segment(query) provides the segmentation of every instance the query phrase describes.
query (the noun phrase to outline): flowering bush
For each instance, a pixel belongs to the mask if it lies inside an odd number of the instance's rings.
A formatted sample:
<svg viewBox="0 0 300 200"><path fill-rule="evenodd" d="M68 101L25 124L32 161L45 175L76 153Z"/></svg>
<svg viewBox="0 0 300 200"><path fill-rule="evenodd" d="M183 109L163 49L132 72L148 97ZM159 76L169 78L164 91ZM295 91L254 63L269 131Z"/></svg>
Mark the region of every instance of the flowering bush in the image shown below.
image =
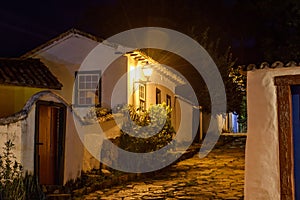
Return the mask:
<svg viewBox="0 0 300 200"><path fill-rule="evenodd" d="M133 152L141 153L145 153L157 150L165 146L172 141L175 131L171 124L171 117L170 119L171 108L164 103L161 104L153 105L146 111L142 111L139 109L135 109L132 105L124 107L122 111L125 113L129 113L128 118L124 124L121 131L120 140L120 147L125 150ZM158 131L154 136L149 136L149 132ZM143 137L135 137L131 135L141 136Z"/></svg>
<svg viewBox="0 0 300 200"><path fill-rule="evenodd" d="M96 107L91 107L85 118L90 119L94 119L100 122L103 122L108 121L112 119L113 119L112 111L109 109L99 106L94 106Z"/></svg>

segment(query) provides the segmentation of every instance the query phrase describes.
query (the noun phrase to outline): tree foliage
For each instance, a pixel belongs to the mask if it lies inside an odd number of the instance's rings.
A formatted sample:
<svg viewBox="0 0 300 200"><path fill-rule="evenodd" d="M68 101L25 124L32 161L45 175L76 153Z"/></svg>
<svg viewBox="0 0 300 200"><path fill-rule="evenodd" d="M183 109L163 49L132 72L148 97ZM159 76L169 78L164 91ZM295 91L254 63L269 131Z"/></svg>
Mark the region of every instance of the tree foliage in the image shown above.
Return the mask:
<svg viewBox="0 0 300 200"><path fill-rule="evenodd" d="M155 151L165 146L172 141L175 131L171 124L171 120L170 116L172 109L164 103L161 104L153 105L146 111L141 111L140 108L136 108L133 106L126 106L122 109L125 114L128 118L123 125L120 137L120 147L125 150L133 152L141 153L145 153ZM153 131L157 134L149 137L149 133L152 133ZM132 134L136 136L143 136L143 138L137 137L132 136Z"/></svg>
<svg viewBox="0 0 300 200"><path fill-rule="evenodd" d="M120 32L133 28L154 26L168 28L176 30L186 34L197 40L210 54L219 68L225 83L228 102L228 110L240 112L238 106L242 96L244 95L245 83L241 83L246 79L237 73L239 70L236 65L253 63L258 64L264 61L273 62L279 60L286 62L292 60L300 62L300 0L227 0L221 1L213 0L209 1L179 0L158 0L140 1L134 0L130 1L120 0L105 2L100 6L94 6L87 11L78 24L79 27L84 29L88 27L88 31L99 35L105 38ZM209 111L209 104L210 100L204 85L202 89L197 88L197 95L201 105L205 105ZM205 27L210 27L209 32ZM231 77L227 78L230 73ZM240 88L244 88L241 92Z"/></svg>
<svg viewBox="0 0 300 200"><path fill-rule="evenodd" d="M242 44L242 40L251 42L252 54L257 54L254 56L260 60L254 60L246 59L255 63L264 61L273 62L279 60L286 62L291 60L300 61L300 0L287 0L283 1L279 0L245 0L243 1L237 1L232 8L232 12L235 13L230 17L234 21L233 32L232 36L236 38L236 40L240 42L240 51L246 44Z"/></svg>
<svg viewBox="0 0 300 200"><path fill-rule="evenodd" d="M240 114L241 110L241 105L243 100L243 96L245 96L246 86L246 76L240 73L239 68L235 65L237 58L234 58L230 45L226 48L220 46L221 39L219 38L215 40L211 39L209 35L209 28L208 28L200 34L193 33L194 28L191 28L192 32L190 35L197 41L202 45L212 58L217 66L222 77L224 83L227 100L227 112L235 112ZM207 92L208 92L204 82L202 80L201 84L204 85L199 89L201 93L200 101L199 104L204 106L205 111L210 111L210 100Z"/></svg>

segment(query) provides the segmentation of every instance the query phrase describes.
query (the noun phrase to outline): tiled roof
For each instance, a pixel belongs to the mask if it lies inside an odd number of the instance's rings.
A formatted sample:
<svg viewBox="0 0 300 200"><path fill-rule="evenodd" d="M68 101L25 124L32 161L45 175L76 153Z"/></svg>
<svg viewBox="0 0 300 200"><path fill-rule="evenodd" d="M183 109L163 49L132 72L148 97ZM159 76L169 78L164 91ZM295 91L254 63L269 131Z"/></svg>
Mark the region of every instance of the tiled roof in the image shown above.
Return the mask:
<svg viewBox="0 0 300 200"><path fill-rule="evenodd" d="M62 85L57 79L42 62L38 59L34 59L30 58L26 59L18 58L0 58L0 85L8 85L21 86L39 88L57 89L61 89Z"/></svg>
<svg viewBox="0 0 300 200"><path fill-rule="evenodd" d="M290 67L299 67L300 65L300 63L296 63L295 61L290 61L286 63L284 63L280 61L277 61L271 64L270 64L267 62L262 62L260 65L250 64L246 66L247 65L242 65L238 67L244 71L250 71L260 69L270 68L271 69L277 68Z"/></svg>

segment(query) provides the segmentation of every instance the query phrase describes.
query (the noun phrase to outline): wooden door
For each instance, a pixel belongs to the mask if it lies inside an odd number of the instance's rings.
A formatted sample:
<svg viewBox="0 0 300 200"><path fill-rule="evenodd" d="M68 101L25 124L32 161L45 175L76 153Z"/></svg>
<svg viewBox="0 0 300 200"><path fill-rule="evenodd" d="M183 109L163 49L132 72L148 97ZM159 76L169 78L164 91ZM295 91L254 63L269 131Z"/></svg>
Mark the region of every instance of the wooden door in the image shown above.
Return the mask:
<svg viewBox="0 0 300 200"><path fill-rule="evenodd" d="M300 200L300 85L296 85L291 87L292 97L292 116L293 132L293 136L294 162L294 169L295 189L295 198L296 200Z"/></svg>
<svg viewBox="0 0 300 200"><path fill-rule="evenodd" d="M55 185L62 184L63 169L64 151L64 137L65 109L63 105L46 102L39 102L37 105L37 116L36 123L37 121L36 144L36 173L40 184L45 185Z"/></svg>

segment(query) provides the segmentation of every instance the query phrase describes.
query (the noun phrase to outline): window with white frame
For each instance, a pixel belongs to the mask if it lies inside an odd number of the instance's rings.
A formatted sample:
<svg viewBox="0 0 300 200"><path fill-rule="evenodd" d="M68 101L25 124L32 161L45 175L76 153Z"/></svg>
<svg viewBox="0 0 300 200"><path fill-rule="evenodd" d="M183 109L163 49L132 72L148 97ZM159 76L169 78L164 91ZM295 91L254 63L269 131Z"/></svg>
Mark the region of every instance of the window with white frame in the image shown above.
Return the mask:
<svg viewBox="0 0 300 200"><path fill-rule="evenodd" d="M143 111L147 110L146 109L145 101L144 100L140 100L140 109Z"/></svg>
<svg viewBox="0 0 300 200"><path fill-rule="evenodd" d="M140 100L145 100L146 91L145 86L144 84L140 84L139 87L139 96Z"/></svg>
<svg viewBox="0 0 300 200"><path fill-rule="evenodd" d="M140 84L139 87L139 102L140 106L139 104L141 110L145 110L146 108L146 101L145 103L146 99L146 86L144 84Z"/></svg>
<svg viewBox="0 0 300 200"><path fill-rule="evenodd" d="M75 85L76 83L75 90L75 102L76 106L88 106L95 105L100 103L100 98L101 94L100 89L101 89L100 80L100 71L79 71L81 72L76 72L76 80Z"/></svg>

